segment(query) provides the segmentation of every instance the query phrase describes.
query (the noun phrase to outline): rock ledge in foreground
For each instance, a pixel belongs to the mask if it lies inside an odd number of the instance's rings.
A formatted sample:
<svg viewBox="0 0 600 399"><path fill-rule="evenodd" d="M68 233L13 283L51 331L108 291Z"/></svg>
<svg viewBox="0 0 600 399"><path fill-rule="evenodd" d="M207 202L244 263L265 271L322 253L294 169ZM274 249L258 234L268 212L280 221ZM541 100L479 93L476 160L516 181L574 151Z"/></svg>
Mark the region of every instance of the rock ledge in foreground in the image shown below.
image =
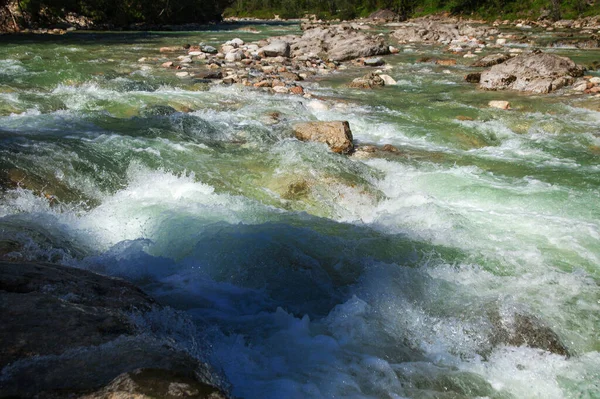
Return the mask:
<svg viewBox="0 0 600 399"><path fill-rule="evenodd" d="M147 368L160 369L166 376L170 373L183 374L219 393L220 389L213 386L213 381L220 381L207 366L199 362L168 337L157 335L139 326L136 318L144 318L146 314L157 312L164 317L177 317L177 313L161 306L137 287L122 280L103 276L84 270L51 264L0 262L0 398L65 398L100 389L121 374ZM115 399L122 396L108 396Z"/></svg>

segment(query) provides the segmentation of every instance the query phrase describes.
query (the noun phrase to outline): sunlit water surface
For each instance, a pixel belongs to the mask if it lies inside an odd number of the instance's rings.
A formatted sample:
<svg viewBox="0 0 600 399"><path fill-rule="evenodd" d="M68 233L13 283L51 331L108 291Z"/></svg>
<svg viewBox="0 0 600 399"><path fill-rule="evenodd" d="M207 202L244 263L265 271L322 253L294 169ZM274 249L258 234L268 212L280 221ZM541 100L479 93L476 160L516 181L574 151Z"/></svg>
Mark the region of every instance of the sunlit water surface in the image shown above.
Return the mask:
<svg viewBox="0 0 600 399"><path fill-rule="evenodd" d="M130 279L162 302L185 312L197 325L179 344L209 362L230 381L234 395L246 398L599 398L600 389L600 100L580 97L534 96L479 91L462 80L470 61L460 58L457 66L447 67L414 62L424 56L448 57L439 48L413 47L386 58L398 85L364 93L343 86L364 71L352 69L308 82L305 87L322 100L271 94L240 87L214 86L176 77L156 61L138 62L139 57L160 57L159 46L203 42L215 45L234 37L251 40L299 31L297 25L258 26L259 33L220 30L190 33L71 33L61 37L0 37L0 180L0 252L5 259L52 261ZM349 120L356 143L395 145L401 152L364 160L332 154L324 145L296 141L290 128L294 121ZM500 327L511 328L517 315L528 315L555 332L570 352L570 357L526 346L514 346L495 338ZM559 50L581 62L600 58L600 51ZM513 109L505 111L486 107L491 99L509 99ZM170 327L169 316L155 322Z"/></svg>

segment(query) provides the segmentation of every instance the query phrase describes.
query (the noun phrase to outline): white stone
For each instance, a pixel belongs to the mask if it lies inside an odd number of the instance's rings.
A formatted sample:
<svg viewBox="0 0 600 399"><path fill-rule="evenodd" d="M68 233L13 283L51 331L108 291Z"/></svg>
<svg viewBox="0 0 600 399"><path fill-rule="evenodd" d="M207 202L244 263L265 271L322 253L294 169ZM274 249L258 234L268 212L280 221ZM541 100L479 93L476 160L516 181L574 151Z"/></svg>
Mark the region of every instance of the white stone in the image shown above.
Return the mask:
<svg viewBox="0 0 600 399"><path fill-rule="evenodd" d="M276 86L272 88L274 92L282 94L286 94L289 93L289 89L287 87L283 86Z"/></svg>
<svg viewBox="0 0 600 399"><path fill-rule="evenodd" d="M505 38L500 38L496 40L496 44L501 45L505 45L507 41Z"/></svg>
<svg viewBox="0 0 600 399"><path fill-rule="evenodd" d="M506 110L510 109L510 104L508 101L498 100L491 100L493 101L489 101L488 105L489 107L501 109Z"/></svg>
<svg viewBox="0 0 600 399"><path fill-rule="evenodd" d="M382 74L378 75L384 80L386 86L389 85L396 85L397 83L392 77L386 74Z"/></svg>
<svg viewBox="0 0 600 399"><path fill-rule="evenodd" d="M600 77L594 77L589 80L589 82L590 82L594 84L600 84Z"/></svg>

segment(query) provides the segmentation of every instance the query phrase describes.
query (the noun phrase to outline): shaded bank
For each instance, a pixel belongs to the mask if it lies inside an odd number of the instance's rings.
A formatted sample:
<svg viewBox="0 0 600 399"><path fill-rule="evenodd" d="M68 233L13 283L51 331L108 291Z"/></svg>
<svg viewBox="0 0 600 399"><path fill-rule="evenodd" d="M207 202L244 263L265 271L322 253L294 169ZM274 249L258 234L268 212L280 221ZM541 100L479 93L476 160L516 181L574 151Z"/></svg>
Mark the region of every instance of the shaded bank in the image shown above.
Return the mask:
<svg viewBox="0 0 600 399"><path fill-rule="evenodd" d="M98 29L133 28L137 25L149 26L171 24L198 24L221 20L221 15L229 0L206 0L199 2L189 0L177 1L162 0L149 2L140 0L123 1L119 0L105 0L97 1L85 0L81 1L37 0L21 1L1 0L0 5L2 11L0 17L0 32L18 31L25 28L93 28Z"/></svg>

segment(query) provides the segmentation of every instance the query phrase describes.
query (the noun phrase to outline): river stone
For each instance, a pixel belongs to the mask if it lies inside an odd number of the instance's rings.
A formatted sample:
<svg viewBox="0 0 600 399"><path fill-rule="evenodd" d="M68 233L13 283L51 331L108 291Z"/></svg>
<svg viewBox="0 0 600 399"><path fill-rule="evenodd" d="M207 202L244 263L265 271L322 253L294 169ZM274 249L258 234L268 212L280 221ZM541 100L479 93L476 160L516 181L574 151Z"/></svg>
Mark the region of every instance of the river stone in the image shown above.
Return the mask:
<svg viewBox="0 0 600 399"><path fill-rule="evenodd" d="M303 141L310 141L326 143L330 147L333 152L345 154L352 152L353 148L353 138L348 121L338 121L320 122L306 122L294 124L293 128L296 138Z"/></svg>
<svg viewBox="0 0 600 399"><path fill-rule="evenodd" d="M515 57L501 64L496 65L487 70L482 72L479 87L488 90L501 90L508 89L541 94L549 92L574 83L576 77L583 76L583 69L577 66L573 61L568 58L546 53L534 53Z"/></svg>
<svg viewBox="0 0 600 399"><path fill-rule="evenodd" d="M389 85L396 85L397 83L392 77L386 74L379 74L380 77L384 82L386 86Z"/></svg>
<svg viewBox="0 0 600 399"><path fill-rule="evenodd" d="M206 46L202 46L201 49L204 53L213 54L217 54L218 52L218 51L215 47L208 45L204 45Z"/></svg>
<svg viewBox="0 0 600 399"><path fill-rule="evenodd" d="M288 42L280 40L275 40L266 46L262 48L262 52L269 57L278 57L276 56L289 57L290 55L290 45Z"/></svg>
<svg viewBox="0 0 600 399"><path fill-rule="evenodd" d="M496 108L506 110L510 109L510 104L508 101L496 100L491 100L493 101L489 101L488 106L494 108Z"/></svg>
<svg viewBox="0 0 600 399"><path fill-rule="evenodd" d="M374 67L380 66L385 64L385 62L382 58L378 57L374 58L369 58L364 60L363 63L365 66Z"/></svg>
<svg viewBox="0 0 600 399"><path fill-rule="evenodd" d="M132 317L134 312L142 316L148 312L164 312L163 308L138 288L124 281L99 275L85 270L50 264L0 262L0 353L1 397L51 397L40 393L57 391L67 392L89 390L103 386L122 373L141 368L158 368L180 372L193 370L210 377L211 372L186 353L172 345L168 339L153 337L151 333L139 331Z"/></svg>

